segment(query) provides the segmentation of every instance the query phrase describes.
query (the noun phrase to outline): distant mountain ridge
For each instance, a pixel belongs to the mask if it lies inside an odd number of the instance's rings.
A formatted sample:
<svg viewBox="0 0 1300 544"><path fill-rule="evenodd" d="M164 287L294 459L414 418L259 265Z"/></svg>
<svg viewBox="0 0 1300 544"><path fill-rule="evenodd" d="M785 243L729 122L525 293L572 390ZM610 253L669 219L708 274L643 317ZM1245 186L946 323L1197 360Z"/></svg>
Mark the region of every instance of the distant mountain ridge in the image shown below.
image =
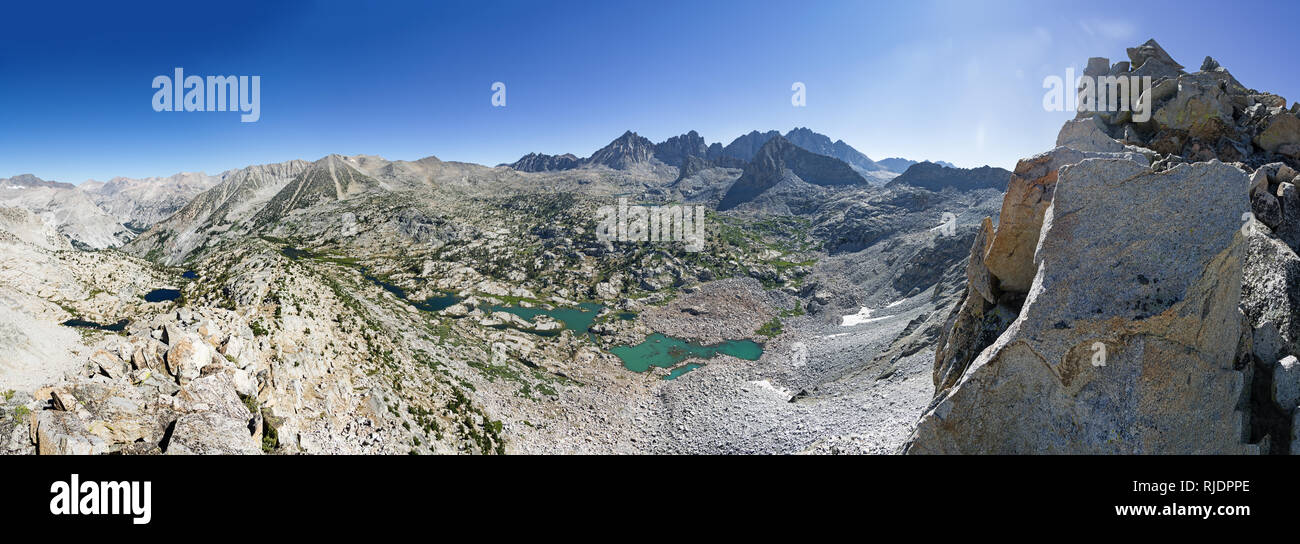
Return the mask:
<svg viewBox="0 0 1300 544"><path fill-rule="evenodd" d="M869 172L887 169L873 161L869 157L850 146L842 140L831 141L829 137L812 131L803 127L799 127L786 134L785 139L798 146L821 155L838 158L860 172Z"/></svg>
<svg viewBox="0 0 1300 544"><path fill-rule="evenodd" d="M719 204L723 210L752 200L781 184L781 188L756 205L764 209L772 202L807 201L798 191L854 185L882 185L899 175L889 167L919 164L905 159L874 161L848 144L800 126L783 135L776 130L743 134L726 145L708 142L694 129L657 143L629 130L585 159L572 154L550 155L532 152L512 164L494 168L468 163L444 162L432 156L416 161L388 161L379 157L330 155L314 163L298 160L225 171L219 174L189 173L138 179L118 177L105 182L90 180L80 186L43 180L29 173L0 180L0 200L34 211L80 247L101 248L129 245L128 251L141 256L162 249L168 262L177 262L215 237L224 237L233 226L248 221L253 225L267 225L285 215L327 201L343 201L359 194L443 185L471 187L485 183L505 182L506 186L571 190L595 183L607 191L648 190L656 195ZM1001 184L964 174L955 182L920 169L903 180L912 185L938 190L945 186L982 187ZM545 173L575 171L573 175L540 177L541 185L511 181L522 173ZM601 169L621 171L613 178Z"/></svg>
<svg viewBox="0 0 1300 544"><path fill-rule="evenodd" d="M744 168L768 142L777 137L810 152L842 161L869 181L884 183L918 162L894 157L877 163L842 140L835 140L805 127L797 127L784 135L775 130L760 132L755 130L737 137L725 146L717 142L710 144L694 129L656 144L632 131L628 131L587 158L580 158L572 154L554 155L531 153L506 166L522 172L543 172L568 170L586 167L601 166L622 170L655 160L685 170L696 170L707 164L728 168ZM953 166L949 163L939 162L946 166Z"/></svg>
<svg viewBox="0 0 1300 544"><path fill-rule="evenodd" d="M572 154L554 155L549 155L537 153L530 153L509 166L516 170L526 172L538 172L562 170L577 168L581 163L579 158Z"/></svg>
<svg viewBox="0 0 1300 544"><path fill-rule="evenodd" d="M43 180L32 174L21 174L10 178L0 178L0 189L18 189L39 187L52 188L75 188L75 186L69 183Z"/></svg>
<svg viewBox="0 0 1300 544"><path fill-rule="evenodd" d="M900 173L904 172L913 165L923 162L932 162L946 167L955 168L957 165L944 161L918 161L895 157L876 161L877 164L891 171Z"/></svg>
<svg viewBox="0 0 1300 544"><path fill-rule="evenodd" d="M866 185L867 181L850 166L838 159L817 154L797 146L779 135L768 140L745 168L741 176L729 189L718 206L718 210L727 210L749 201L783 181L791 180L788 176L792 174L802 181L816 185L829 186L838 186L859 184Z"/></svg>
<svg viewBox="0 0 1300 544"><path fill-rule="evenodd" d="M945 166L927 161L912 165L908 170L885 185L890 188L902 185L908 185L933 191L939 191L950 187L959 190L994 189L1005 191L1010 178L1011 172L1005 169L988 166L970 169Z"/></svg>
<svg viewBox="0 0 1300 544"><path fill-rule="evenodd" d="M763 133L752 131L737 138L720 150L720 156L733 158L744 162L748 162L754 159L760 149L770 140L781 135L778 131L772 130Z"/></svg>
<svg viewBox="0 0 1300 544"><path fill-rule="evenodd" d="M143 229L168 217L186 205L196 196L220 183L235 171L228 171L214 176L203 173L185 172L163 178L153 177L136 179L123 177L113 178L107 182L88 180L77 187L88 194L97 205L135 229Z"/></svg>
<svg viewBox="0 0 1300 544"><path fill-rule="evenodd" d="M30 174L25 174L8 178L0 178L0 205L22 208L31 212L71 241L74 246L85 249L101 249L119 246L130 240L134 234L119 219L106 212L75 186L67 183L47 181Z"/></svg>

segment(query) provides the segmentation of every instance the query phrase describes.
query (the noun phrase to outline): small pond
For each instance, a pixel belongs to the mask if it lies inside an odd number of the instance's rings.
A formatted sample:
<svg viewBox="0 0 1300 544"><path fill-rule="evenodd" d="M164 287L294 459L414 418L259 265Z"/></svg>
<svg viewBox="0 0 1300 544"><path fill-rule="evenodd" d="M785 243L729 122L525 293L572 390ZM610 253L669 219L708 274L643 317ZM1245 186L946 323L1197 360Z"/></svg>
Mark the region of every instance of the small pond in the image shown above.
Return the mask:
<svg viewBox="0 0 1300 544"><path fill-rule="evenodd" d="M107 325L101 324L96 322L75 318L66 321L62 323L63 326L94 329L112 332L120 332L124 331L130 320L122 319L115 324Z"/></svg>
<svg viewBox="0 0 1300 544"><path fill-rule="evenodd" d="M146 302L154 303L172 301L179 299L181 295L180 290L170 289L154 289L145 295Z"/></svg>
<svg viewBox="0 0 1300 544"><path fill-rule="evenodd" d="M701 367L705 365L697 363L688 363L672 370L668 375L663 378L665 380L673 380L688 372Z"/></svg>

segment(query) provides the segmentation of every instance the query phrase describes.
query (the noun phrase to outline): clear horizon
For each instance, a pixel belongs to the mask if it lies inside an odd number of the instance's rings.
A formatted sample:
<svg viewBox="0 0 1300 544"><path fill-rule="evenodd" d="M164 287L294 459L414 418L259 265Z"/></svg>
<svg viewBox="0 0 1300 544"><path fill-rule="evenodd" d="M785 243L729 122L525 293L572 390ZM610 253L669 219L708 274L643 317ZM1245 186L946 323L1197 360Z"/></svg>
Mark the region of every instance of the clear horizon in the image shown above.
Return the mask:
<svg viewBox="0 0 1300 544"><path fill-rule="evenodd" d="M493 166L533 153L589 155L629 129L657 143L694 129L708 142L726 143L752 130L785 132L802 126L848 144L875 160L894 157L1006 168L1053 145L1058 129L1074 113L1044 111L1042 78L1081 70L1090 56L1127 60L1124 49L1153 38L1191 72L1210 54L1247 87L1300 99L1300 72L1282 67L1291 46L1285 33L1260 33L1247 42L1215 29L1223 22L1198 15L1212 6L1207 2L1145 4L1099 2L1089 16L1060 16L1029 0L985 4L934 1L905 3L827 2L804 6L772 2L736 4L667 2L654 10L598 3L394 4L345 9L327 2L272 6L238 2L213 10L159 3L124 8L89 4L76 8L87 15L58 25L16 25L0 60L0 179L22 174L77 184L92 179L164 177L183 172L217 173L250 165L363 153L400 161L428 157ZM151 80L178 67L194 75L261 76L260 121L245 124L232 112L157 112L150 108ZM67 5L15 6L12 20L53 21ZM1285 2L1265 2L1255 11L1285 19L1297 9ZM507 107L492 107L492 85L506 83ZM806 84L806 107L791 106L792 83Z"/></svg>

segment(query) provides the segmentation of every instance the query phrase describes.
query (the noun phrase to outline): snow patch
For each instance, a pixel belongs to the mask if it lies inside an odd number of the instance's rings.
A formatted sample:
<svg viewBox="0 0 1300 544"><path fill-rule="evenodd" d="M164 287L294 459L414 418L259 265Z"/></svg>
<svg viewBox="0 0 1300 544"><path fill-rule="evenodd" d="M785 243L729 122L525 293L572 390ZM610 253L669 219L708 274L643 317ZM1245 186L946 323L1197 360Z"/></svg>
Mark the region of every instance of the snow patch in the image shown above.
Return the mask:
<svg viewBox="0 0 1300 544"><path fill-rule="evenodd" d="M762 380L758 381L751 381L747 383L755 387L760 392L780 397L784 400L788 400L793 396L790 392L775 386L768 380ZM748 392L750 389L742 387L742 390Z"/></svg>
<svg viewBox="0 0 1300 544"><path fill-rule="evenodd" d="M858 313L843 316L841 326L851 326L879 321L886 319L893 316L871 317L875 310L870 308L863 307Z"/></svg>

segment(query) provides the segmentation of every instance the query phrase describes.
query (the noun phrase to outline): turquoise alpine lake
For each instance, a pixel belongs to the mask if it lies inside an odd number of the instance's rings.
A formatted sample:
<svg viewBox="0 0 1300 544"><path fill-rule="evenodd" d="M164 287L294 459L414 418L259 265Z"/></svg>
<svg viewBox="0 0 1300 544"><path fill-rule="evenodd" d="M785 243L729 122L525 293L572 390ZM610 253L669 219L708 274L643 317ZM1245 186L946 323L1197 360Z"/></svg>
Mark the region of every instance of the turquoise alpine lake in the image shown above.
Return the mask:
<svg viewBox="0 0 1300 544"><path fill-rule="evenodd" d="M624 345L611 348L610 352L618 357L627 369L638 372L648 371L652 367L671 368L689 358L708 359L720 354L728 355L746 360L758 360L764 351L761 345L751 340L728 340L716 345L705 345L667 336L660 333L654 333L637 345ZM692 369L685 369L675 375L670 375L670 380Z"/></svg>
<svg viewBox="0 0 1300 544"><path fill-rule="evenodd" d="M513 314L531 322L540 316L544 315L563 323L564 328L579 333L586 333L590 335L588 330L594 322L598 314L604 309L603 305L588 302L579 304L577 308L564 307L549 309L538 307L504 306L492 305L486 306L485 310L488 314L499 311ZM536 334L552 336L558 334L558 331L552 331L548 333L538 332Z"/></svg>
<svg viewBox="0 0 1300 544"><path fill-rule="evenodd" d="M716 345L703 345L654 332L639 344L614 346L608 350L620 359L626 369L643 373L654 367L672 369L663 379L672 380L704 365L700 363L680 364L687 359L709 359L722 354L753 361L761 358L763 346L751 340L728 340ZM542 315L563 323L563 328L578 334L585 334L593 343L598 341L589 329L606 306L591 302L583 302L574 307L557 307L549 309L541 306L526 307L517 305L484 305L480 309L487 313L506 312L532 322ZM420 310L436 313L461 302L464 298L450 292L441 292L422 301L409 299L406 290L370 273L366 267L358 267L364 278ZM280 253L293 260L313 257L313 253L284 245ZM637 314L629 311L620 311L613 314L614 319L629 321L636 319ZM541 336L557 336L561 330L547 331L524 330L529 333Z"/></svg>
<svg viewBox="0 0 1300 544"><path fill-rule="evenodd" d="M672 370L668 375L663 378L665 380L672 380L677 378L686 373L703 366L703 364L693 363L688 363Z"/></svg>

